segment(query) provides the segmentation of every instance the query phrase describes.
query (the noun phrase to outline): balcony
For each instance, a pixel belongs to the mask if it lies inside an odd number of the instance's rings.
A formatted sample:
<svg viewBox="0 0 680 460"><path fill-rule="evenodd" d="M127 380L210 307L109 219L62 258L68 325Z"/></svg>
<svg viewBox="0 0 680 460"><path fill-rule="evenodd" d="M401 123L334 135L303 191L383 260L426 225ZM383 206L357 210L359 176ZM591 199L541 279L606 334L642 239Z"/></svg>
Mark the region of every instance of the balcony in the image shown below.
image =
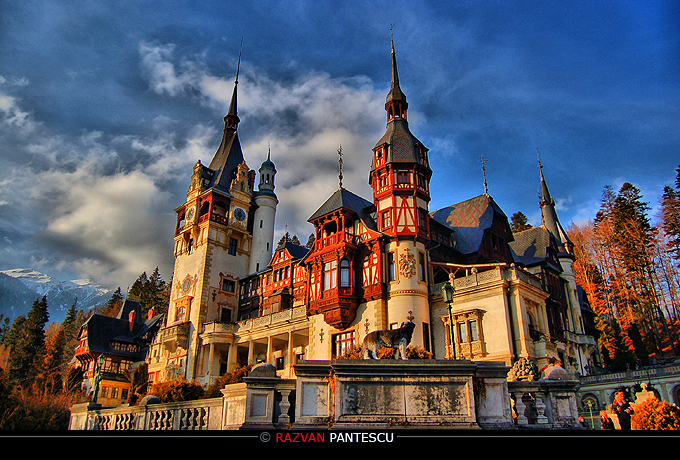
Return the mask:
<svg viewBox="0 0 680 460"><path fill-rule="evenodd" d="M201 336L204 344L209 343L229 343L234 339L234 335L238 329L238 325L235 323L211 322L203 324L203 329Z"/></svg>
<svg viewBox="0 0 680 460"><path fill-rule="evenodd" d="M158 339L164 348L172 352L178 347L186 349L188 348L188 344L190 323L186 322L168 326L158 331Z"/></svg>
<svg viewBox="0 0 680 460"><path fill-rule="evenodd" d="M356 239L355 235L344 231L340 231L342 232L335 233L323 238L318 239L316 242L316 250L320 250L326 247L332 246L336 244L343 243L356 244Z"/></svg>

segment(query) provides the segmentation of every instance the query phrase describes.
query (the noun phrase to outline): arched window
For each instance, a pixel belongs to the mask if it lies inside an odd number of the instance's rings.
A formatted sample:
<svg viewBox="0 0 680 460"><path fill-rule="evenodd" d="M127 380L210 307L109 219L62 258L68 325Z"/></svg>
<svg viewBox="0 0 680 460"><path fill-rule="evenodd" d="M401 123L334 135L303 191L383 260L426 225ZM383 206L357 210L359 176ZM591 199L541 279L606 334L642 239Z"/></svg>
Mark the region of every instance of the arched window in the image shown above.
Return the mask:
<svg viewBox="0 0 680 460"><path fill-rule="evenodd" d="M340 264L340 287L350 287L350 264L347 259L343 259Z"/></svg>

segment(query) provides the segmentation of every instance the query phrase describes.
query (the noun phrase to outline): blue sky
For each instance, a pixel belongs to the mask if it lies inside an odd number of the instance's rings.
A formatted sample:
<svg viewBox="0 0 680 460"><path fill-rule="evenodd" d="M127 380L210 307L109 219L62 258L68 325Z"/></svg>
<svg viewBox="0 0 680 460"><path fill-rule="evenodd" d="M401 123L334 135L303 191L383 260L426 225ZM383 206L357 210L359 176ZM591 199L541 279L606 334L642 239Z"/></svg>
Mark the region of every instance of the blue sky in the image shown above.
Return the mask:
<svg viewBox="0 0 680 460"><path fill-rule="evenodd" d="M239 91L240 136L249 168L257 170L270 149L278 170L276 191L279 199L275 240L287 229L304 240L312 231L307 219L338 186L337 147L343 145L343 186L370 200L368 181L371 149L385 130L384 102L390 83L390 24L393 28L401 85L408 99L410 129L429 149L433 172L431 211L483 194L482 155L486 161L489 192L509 216L520 210L539 226L537 148L563 226L593 219L605 184L618 189L624 181L634 183L654 209L665 185L673 185L680 158L680 5L675 1L368 1L228 1L0 1L0 269L33 268L61 279L92 277L109 286L127 288L141 272L159 267L165 280L172 276L174 208L183 202L194 162L208 163L217 148L232 91L241 39L243 44Z"/></svg>

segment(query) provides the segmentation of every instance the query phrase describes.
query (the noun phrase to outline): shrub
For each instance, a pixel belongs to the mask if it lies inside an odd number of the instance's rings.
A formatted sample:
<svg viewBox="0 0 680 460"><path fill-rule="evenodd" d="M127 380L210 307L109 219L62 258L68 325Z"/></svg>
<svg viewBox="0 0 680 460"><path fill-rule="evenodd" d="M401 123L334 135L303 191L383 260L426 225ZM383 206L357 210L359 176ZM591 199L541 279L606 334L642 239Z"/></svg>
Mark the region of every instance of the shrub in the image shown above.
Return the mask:
<svg viewBox="0 0 680 460"><path fill-rule="evenodd" d="M188 401L193 400L201 399L205 392L201 385L195 381L188 382L185 378L180 378L180 379L154 384L151 389L150 394L158 397L161 403Z"/></svg>
<svg viewBox="0 0 680 460"><path fill-rule="evenodd" d="M637 430L676 430L680 429L680 409L666 402L660 401L656 397L652 396L645 401L635 405L635 411L631 419L632 429Z"/></svg>
<svg viewBox="0 0 680 460"><path fill-rule="evenodd" d="M204 398L213 398L222 396L220 390L224 388L226 385L243 382L243 377L247 376L248 372L252 369L252 365L244 365L229 372L220 377L209 386L205 393Z"/></svg>

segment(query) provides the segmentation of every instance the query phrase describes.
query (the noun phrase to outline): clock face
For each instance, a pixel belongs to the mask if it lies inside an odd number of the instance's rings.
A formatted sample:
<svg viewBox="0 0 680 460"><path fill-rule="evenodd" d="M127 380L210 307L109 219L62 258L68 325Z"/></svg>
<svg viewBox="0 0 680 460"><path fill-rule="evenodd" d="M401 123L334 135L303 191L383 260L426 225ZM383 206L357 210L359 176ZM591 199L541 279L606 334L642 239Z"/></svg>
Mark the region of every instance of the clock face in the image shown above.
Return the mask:
<svg viewBox="0 0 680 460"><path fill-rule="evenodd" d="M234 216L237 220L241 222L245 220L246 216L246 214L244 210L240 208L235 208L234 212Z"/></svg>
<svg viewBox="0 0 680 460"><path fill-rule="evenodd" d="M193 207L187 211L187 212L186 216L187 220L191 220L193 217L195 211Z"/></svg>

